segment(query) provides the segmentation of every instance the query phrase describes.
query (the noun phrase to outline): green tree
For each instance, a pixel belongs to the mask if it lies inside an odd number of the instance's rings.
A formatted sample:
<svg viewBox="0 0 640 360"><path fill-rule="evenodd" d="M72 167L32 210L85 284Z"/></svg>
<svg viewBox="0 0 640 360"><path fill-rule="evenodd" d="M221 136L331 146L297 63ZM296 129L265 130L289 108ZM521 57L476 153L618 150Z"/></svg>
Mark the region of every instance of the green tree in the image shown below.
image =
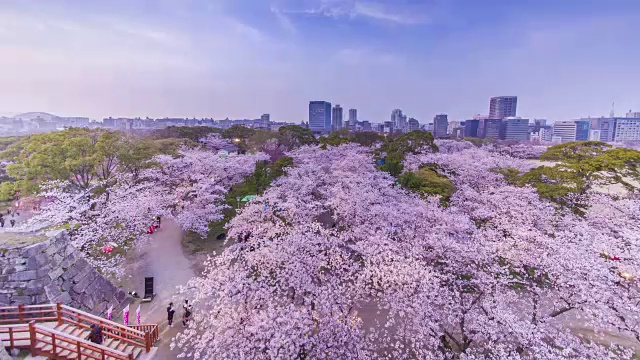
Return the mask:
<svg viewBox="0 0 640 360"><path fill-rule="evenodd" d="M187 139L197 143L200 139L212 133L220 133L223 131L220 129L207 126L170 126L163 129L158 129L153 131L150 136L155 139Z"/></svg>
<svg viewBox="0 0 640 360"><path fill-rule="evenodd" d="M222 137L228 139L238 139L242 141L246 141L247 140L256 133L256 130L240 125L234 125L222 131Z"/></svg>
<svg viewBox="0 0 640 360"><path fill-rule="evenodd" d="M279 134L282 136L281 140L283 145L290 149L296 148L301 146L317 144L318 141L310 129L306 128L296 125L289 125L287 126L283 126L278 129Z"/></svg>
<svg viewBox="0 0 640 360"><path fill-rule="evenodd" d="M415 192L423 196L440 196L440 202L442 206L448 206L450 199L456 188L455 186L447 176L438 173L437 170L428 166L424 166L414 172L408 171L398 177L398 181L402 187L410 191Z"/></svg>

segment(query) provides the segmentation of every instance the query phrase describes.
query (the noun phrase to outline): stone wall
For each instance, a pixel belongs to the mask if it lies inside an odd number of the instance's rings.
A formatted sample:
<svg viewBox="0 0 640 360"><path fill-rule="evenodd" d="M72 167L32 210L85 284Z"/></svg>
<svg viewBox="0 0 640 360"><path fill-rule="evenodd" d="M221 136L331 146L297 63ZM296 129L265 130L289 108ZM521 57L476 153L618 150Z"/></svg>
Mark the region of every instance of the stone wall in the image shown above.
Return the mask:
<svg viewBox="0 0 640 360"><path fill-rule="evenodd" d="M63 232L43 242L27 246L10 248L0 248L0 305L28 305L48 303L62 303L98 315L104 315L109 306L113 305L116 313L131 302L131 297L127 295L125 291L119 289L97 272L70 243L67 232Z"/></svg>

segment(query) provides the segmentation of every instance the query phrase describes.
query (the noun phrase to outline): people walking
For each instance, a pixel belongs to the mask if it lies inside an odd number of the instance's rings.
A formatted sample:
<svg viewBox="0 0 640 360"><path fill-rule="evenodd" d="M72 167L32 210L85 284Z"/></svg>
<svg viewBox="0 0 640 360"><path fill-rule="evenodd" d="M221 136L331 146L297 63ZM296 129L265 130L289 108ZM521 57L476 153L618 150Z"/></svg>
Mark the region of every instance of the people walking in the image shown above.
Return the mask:
<svg viewBox="0 0 640 360"><path fill-rule="evenodd" d="M92 329L88 337L91 342L98 344L102 344L103 340L103 336L101 327L95 324L91 324L91 329Z"/></svg>
<svg viewBox="0 0 640 360"><path fill-rule="evenodd" d="M173 303L171 302L167 308L167 312L168 326L171 327L172 327L174 314L175 314L175 310L173 307Z"/></svg>
<svg viewBox="0 0 640 360"><path fill-rule="evenodd" d="M160 228L161 222L161 216L158 215L156 218L157 224L157 228Z"/></svg>
<svg viewBox="0 0 640 360"><path fill-rule="evenodd" d="M11 226L12 227L16 226L15 225L15 220L13 219L10 220Z"/></svg>
<svg viewBox="0 0 640 360"><path fill-rule="evenodd" d="M192 313L192 306L187 302L189 301L185 299L185 302L183 306L184 311L183 318L182 323L183 321L183 326L185 326L186 327L191 317Z"/></svg>

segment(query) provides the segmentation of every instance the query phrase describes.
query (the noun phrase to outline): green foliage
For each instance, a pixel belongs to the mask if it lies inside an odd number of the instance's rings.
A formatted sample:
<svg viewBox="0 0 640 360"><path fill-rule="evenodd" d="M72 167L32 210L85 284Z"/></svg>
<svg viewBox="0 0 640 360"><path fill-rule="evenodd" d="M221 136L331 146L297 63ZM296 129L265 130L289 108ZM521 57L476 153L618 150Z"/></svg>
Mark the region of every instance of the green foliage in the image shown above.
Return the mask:
<svg viewBox="0 0 640 360"><path fill-rule="evenodd" d="M540 156L540 160L549 161L558 161L566 163L575 163L591 159L604 153L611 145L598 141L579 141L577 142L570 142L552 146L547 149L545 153Z"/></svg>
<svg viewBox="0 0 640 360"><path fill-rule="evenodd" d="M15 143L20 140L20 137L14 136L11 136L7 137L0 137L0 151L4 151L5 150L11 145Z"/></svg>
<svg viewBox="0 0 640 360"><path fill-rule="evenodd" d="M485 139L475 138L465 138L462 140L469 142L475 146L477 147L481 147L484 143L485 145Z"/></svg>
<svg viewBox="0 0 640 360"><path fill-rule="evenodd" d="M282 142L280 133L268 130L255 130L254 134L246 140L246 145L249 150L256 151L263 151L265 145L270 141L275 141L279 144Z"/></svg>
<svg viewBox="0 0 640 360"><path fill-rule="evenodd" d="M367 131L363 132L351 132L347 129L343 129L338 131L335 131L328 135L320 138L320 143L326 147L328 145L333 146L337 146L348 143L356 143L366 147L370 147L377 143L383 143L385 139L384 137L376 132Z"/></svg>
<svg viewBox="0 0 640 360"><path fill-rule="evenodd" d="M425 166L414 172L408 171L398 177L398 181L402 187L410 191L415 192L423 196L439 196L441 197L440 201L442 206L448 206L450 198L457 188L455 186L448 177L437 172L437 170L429 166Z"/></svg>
<svg viewBox="0 0 640 360"><path fill-rule="evenodd" d="M533 169L523 174L519 174L517 170L508 168L493 170L504 175L508 183L519 186L529 185L535 188L541 198L547 199L564 207L570 208L573 212L579 215L583 215L587 205L580 202L580 195L584 195L597 183L605 184L620 183L630 190L635 188L629 183L624 181L622 177L631 177L640 180L640 151L623 148L610 149L611 145L598 141L582 141L561 144L550 147L539 159L558 162L553 166L541 166Z"/></svg>
<svg viewBox="0 0 640 360"><path fill-rule="evenodd" d="M310 129L295 125L289 125L278 128L278 132L281 136L281 140L283 145L285 145L288 149L292 149L301 146L317 144L319 140L317 140Z"/></svg>
<svg viewBox="0 0 640 360"><path fill-rule="evenodd" d="M403 154L397 153L389 153L384 160L384 163L380 166L380 170L387 172L394 177L398 177L403 172L404 168L403 162L404 158Z"/></svg>
<svg viewBox="0 0 640 360"><path fill-rule="evenodd" d="M151 137L155 139L186 139L190 140L194 142L198 142L202 138L212 133L220 133L221 129L205 126L170 126L163 129L157 129L152 132Z"/></svg>
<svg viewBox="0 0 640 360"><path fill-rule="evenodd" d="M438 152L438 148L434 141L433 135L429 131L415 130L408 133L403 134L395 138L389 139L383 144L381 151L385 152L388 154L394 153L401 154L404 160L404 156L409 153L416 154L425 148L429 148L433 152Z"/></svg>
<svg viewBox="0 0 640 360"><path fill-rule="evenodd" d="M256 131L250 128L240 125L234 125L222 131L222 137L228 139L238 139L242 141L245 141L254 135Z"/></svg>

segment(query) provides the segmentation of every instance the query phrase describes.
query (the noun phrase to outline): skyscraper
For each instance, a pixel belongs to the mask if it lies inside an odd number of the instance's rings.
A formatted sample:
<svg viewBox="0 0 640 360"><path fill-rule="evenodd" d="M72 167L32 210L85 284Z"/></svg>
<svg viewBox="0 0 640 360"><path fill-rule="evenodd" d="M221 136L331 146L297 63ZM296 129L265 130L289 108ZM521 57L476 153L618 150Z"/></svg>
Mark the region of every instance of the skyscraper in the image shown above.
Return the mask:
<svg viewBox="0 0 640 360"><path fill-rule="evenodd" d="M390 121L391 120L393 122L394 126L395 129L400 131L403 132L406 130L407 126L407 119L406 115L403 115L401 110L399 109L394 109L392 112Z"/></svg>
<svg viewBox="0 0 640 360"><path fill-rule="evenodd" d="M349 115L348 113L349 119L348 118L349 123L349 127L351 127L355 128L357 121L357 109L349 109Z"/></svg>
<svg viewBox="0 0 640 360"><path fill-rule="evenodd" d="M517 101L517 96L501 96L499 97L492 97L490 100L489 118L494 119L502 119L508 117L516 117Z"/></svg>
<svg viewBox="0 0 640 360"><path fill-rule="evenodd" d="M502 134L502 119L484 119L483 132L483 137L485 138L500 139Z"/></svg>
<svg viewBox="0 0 640 360"><path fill-rule="evenodd" d="M343 128L343 108L338 104L337 104L333 107L332 112L332 121L333 129L337 130Z"/></svg>
<svg viewBox="0 0 640 360"><path fill-rule="evenodd" d="M266 128L268 128L270 124L270 114L263 114L261 117L260 126Z"/></svg>
<svg viewBox="0 0 640 360"><path fill-rule="evenodd" d="M410 131L419 130L419 126L420 126L419 122L415 119L414 118L410 118L408 121L408 131Z"/></svg>
<svg viewBox="0 0 640 360"><path fill-rule="evenodd" d="M504 120L504 125L505 129L504 134L504 139L507 140L524 141L528 140L529 130L529 120L516 117L509 117Z"/></svg>
<svg viewBox="0 0 640 360"><path fill-rule="evenodd" d="M314 132L327 133L331 131L331 116L332 108L330 102L322 101L310 101L309 106L309 129Z"/></svg>
<svg viewBox="0 0 640 360"><path fill-rule="evenodd" d="M433 133L434 137L438 137L442 138L447 137L448 120L448 116L445 114L439 114L434 117L434 129Z"/></svg>
<svg viewBox="0 0 640 360"><path fill-rule="evenodd" d="M464 132L464 137L475 138L479 137L478 134L478 129L480 124L480 120L467 120L465 121Z"/></svg>

